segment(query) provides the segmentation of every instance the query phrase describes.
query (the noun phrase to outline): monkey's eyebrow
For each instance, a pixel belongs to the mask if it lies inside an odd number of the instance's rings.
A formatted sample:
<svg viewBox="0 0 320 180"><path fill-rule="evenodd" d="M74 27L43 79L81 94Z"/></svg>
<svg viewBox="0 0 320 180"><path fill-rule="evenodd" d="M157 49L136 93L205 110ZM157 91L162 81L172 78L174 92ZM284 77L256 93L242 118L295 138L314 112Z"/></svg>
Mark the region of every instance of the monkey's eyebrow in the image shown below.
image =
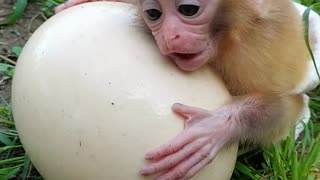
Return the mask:
<svg viewBox="0 0 320 180"><path fill-rule="evenodd" d="M138 0L139 3L142 3L147 0ZM158 2L162 0L155 0L153 1L158 1Z"/></svg>
<svg viewBox="0 0 320 180"><path fill-rule="evenodd" d="M141 5L142 5L145 0L138 0L138 4Z"/></svg>

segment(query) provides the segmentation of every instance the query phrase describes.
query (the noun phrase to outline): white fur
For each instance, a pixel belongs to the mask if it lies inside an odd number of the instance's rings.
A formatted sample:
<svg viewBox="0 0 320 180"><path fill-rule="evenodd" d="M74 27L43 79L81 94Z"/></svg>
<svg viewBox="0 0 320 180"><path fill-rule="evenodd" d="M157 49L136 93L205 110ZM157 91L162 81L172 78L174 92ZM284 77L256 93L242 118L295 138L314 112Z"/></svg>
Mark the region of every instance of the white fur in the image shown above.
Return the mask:
<svg viewBox="0 0 320 180"><path fill-rule="evenodd" d="M307 124L309 122L311 114L310 112L309 103L309 97L307 95L303 95L304 101L303 108L304 106L303 110L300 115L298 121L299 121L296 127L295 136L295 138L298 138L299 134L304 130L304 124Z"/></svg>
<svg viewBox="0 0 320 180"><path fill-rule="evenodd" d="M309 35L310 39L314 39L316 43L315 43L314 47L313 52L318 70L320 71L320 32L319 34L320 26L320 16L314 12L312 11L310 12L309 21ZM312 58L309 63L306 72L307 70L307 75L303 81L301 82L299 86L292 91L293 94L297 94L304 93L308 92L316 87L320 82L318 77L316 71ZM302 15L306 9L306 7L297 3L294 3L300 14L302 17Z"/></svg>
<svg viewBox="0 0 320 180"><path fill-rule="evenodd" d="M310 109L308 104L309 102L309 97L303 93L308 92L315 88L320 82L316 72L315 66L311 58L310 61L308 65L306 70L307 74L303 81L291 92L294 94L304 94L304 108L301 114L298 119L299 121L296 127L295 136L297 138L304 128L303 124L307 124L309 122L310 118ZM320 26L320 16L316 13L313 11L311 11L309 17L309 38L314 40L315 44L314 45L313 52L318 70L320 71L320 32L319 34ZM297 3L294 3L300 14L302 18L302 16L307 7L304 6Z"/></svg>

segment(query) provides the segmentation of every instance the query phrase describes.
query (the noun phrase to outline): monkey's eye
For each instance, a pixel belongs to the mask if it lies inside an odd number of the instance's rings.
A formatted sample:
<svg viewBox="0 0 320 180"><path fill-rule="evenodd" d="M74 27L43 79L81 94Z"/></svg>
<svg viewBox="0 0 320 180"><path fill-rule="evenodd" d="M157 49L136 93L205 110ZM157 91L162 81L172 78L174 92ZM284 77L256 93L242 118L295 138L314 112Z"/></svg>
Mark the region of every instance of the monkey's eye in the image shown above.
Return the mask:
<svg viewBox="0 0 320 180"><path fill-rule="evenodd" d="M181 14L188 17L193 16L197 14L200 8L200 6L189 4L182 4L184 5L179 5L178 10Z"/></svg>
<svg viewBox="0 0 320 180"><path fill-rule="evenodd" d="M142 10L144 13L144 18L146 19L152 23L158 20L159 20L162 15L162 11L161 6L158 0L144 0L142 4Z"/></svg>
<svg viewBox="0 0 320 180"><path fill-rule="evenodd" d="M146 17L151 21L155 21L157 20L161 17L162 13L160 10L156 9L147 9L149 10L145 10Z"/></svg>

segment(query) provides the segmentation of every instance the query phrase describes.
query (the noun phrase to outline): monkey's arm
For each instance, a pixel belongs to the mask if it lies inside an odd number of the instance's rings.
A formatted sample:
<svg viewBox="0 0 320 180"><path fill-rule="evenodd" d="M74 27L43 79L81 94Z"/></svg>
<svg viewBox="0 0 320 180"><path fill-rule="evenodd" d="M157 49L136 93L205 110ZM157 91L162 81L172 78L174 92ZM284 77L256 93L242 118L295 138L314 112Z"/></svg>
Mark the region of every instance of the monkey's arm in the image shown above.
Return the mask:
<svg viewBox="0 0 320 180"><path fill-rule="evenodd" d="M238 124L241 130L240 135L240 140L243 142L247 142L262 145L267 145L271 143L277 143L288 135L291 128L297 124L297 121L301 121L304 116L309 116L308 111L309 111L308 104L308 97L305 95L275 96L267 96L256 95L252 96L248 96L240 98L239 101L236 100L235 106L239 106L239 110L236 114L238 120Z"/></svg>
<svg viewBox="0 0 320 180"><path fill-rule="evenodd" d="M224 145L240 140L246 141L248 140L256 143L265 144L265 141L274 140L279 140L279 136L284 135L295 123L303 109L304 104L302 95L290 96L271 96L254 95L238 98L232 104L224 106L217 110L213 111L209 111L198 108L177 104L173 105L173 111L179 114L185 119L186 127L178 136L168 143L146 154L146 159L154 161L142 169L140 174L145 175L160 173L159 180L168 179L173 180L178 178L185 179L191 178L201 169L212 161Z"/></svg>
<svg viewBox="0 0 320 180"><path fill-rule="evenodd" d="M91 2L102 1L119 2L127 3L136 5L136 0L69 0L64 3L60 5L55 8L55 13L58 13L64 10L77 5L80 4Z"/></svg>

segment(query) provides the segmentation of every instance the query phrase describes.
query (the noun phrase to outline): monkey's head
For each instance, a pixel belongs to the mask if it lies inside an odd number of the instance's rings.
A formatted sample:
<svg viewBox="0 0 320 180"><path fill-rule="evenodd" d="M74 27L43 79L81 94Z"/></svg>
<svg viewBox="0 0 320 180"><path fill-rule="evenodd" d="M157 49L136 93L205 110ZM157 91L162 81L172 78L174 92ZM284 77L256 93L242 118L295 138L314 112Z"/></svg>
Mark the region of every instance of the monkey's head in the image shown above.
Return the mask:
<svg viewBox="0 0 320 180"><path fill-rule="evenodd" d="M145 22L151 31L155 39L162 54L169 57L182 69L188 71L193 71L198 69L208 62L211 59L217 55L220 41L225 38L223 38L220 32L227 28L231 27L230 23L225 12L222 11L227 11L232 14L239 11L230 9L233 8L243 6L240 2L248 1L256 6L265 0L140 0L139 5L140 11ZM249 18L250 12L246 12ZM235 17L239 19L244 17ZM249 7L246 11L250 11Z"/></svg>

